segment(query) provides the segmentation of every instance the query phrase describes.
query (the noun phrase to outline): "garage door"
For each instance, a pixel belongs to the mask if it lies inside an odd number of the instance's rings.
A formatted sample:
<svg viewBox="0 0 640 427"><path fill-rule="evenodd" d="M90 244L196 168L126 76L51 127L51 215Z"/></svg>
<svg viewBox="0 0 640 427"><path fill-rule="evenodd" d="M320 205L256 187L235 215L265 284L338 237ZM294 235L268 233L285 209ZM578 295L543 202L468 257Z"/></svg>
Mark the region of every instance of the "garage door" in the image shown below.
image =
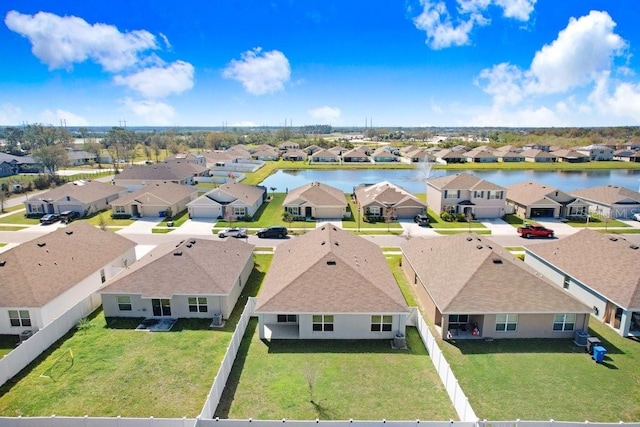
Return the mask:
<svg viewBox="0 0 640 427"><path fill-rule="evenodd" d="M62 204L57 206L57 211L58 213L66 211L73 211L78 212L84 215L84 210L82 206L83 205L76 205L70 204L64 205Z"/></svg>
<svg viewBox="0 0 640 427"><path fill-rule="evenodd" d="M532 208L531 211L531 218L543 217L547 217L547 218L556 216L555 215L555 209L553 208Z"/></svg>
<svg viewBox="0 0 640 427"><path fill-rule="evenodd" d="M188 208L190 215L192 219L205 218L217 218L220 214L219 208L212 207L192 206Z"/></svg>

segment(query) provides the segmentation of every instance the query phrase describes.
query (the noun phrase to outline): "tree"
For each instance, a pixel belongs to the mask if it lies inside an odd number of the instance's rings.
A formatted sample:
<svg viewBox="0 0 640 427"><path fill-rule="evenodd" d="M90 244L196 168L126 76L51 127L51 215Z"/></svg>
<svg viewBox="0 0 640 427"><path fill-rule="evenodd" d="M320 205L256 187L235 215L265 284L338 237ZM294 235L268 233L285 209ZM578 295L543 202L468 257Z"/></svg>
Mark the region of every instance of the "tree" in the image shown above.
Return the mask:
<svg viewBox="0 0 640 427"><path fill-rule="evenodd" d="M58 169L68 163L68 156L67 152L63 146L59 144L54 144L56 145L45 146L35 149L32 153L32 157L43 166L45 172L48 171L51 175L55 175Z"/></svg>
<svg viewBox="0 0 640 427"><path fill-rule="evenodd" d="M5 199L6 198L7 198L9 194L8 189L8 185L5 183L1 183L0 186L0 213L4 213L5 211L4 207Z"/></svg>
<svg viewBox="0 0 640 427"><path fill-rule="evenodd" d="M272 186L273 187L270 187L271 192L272 190L272 199L275 194L275 192L277 189L277 187Z"/></svg>
<svg viewBox="0 0 640 427"><path fill-rule="evenodd" d="M387 223L388 228L387 230L389 233L390 229L390 224L393 220L395 215L395 208L394 208L390 206L386 206L383 214L384 216L385 223Z"/></svg>
<svg viewBox="0 0 640 427"><path fill-rule="evenodd" d="M225 212L224 218L228 223L230 228L232 227L237 218L233 211L233 209L226 209Z"/></svg>
<svg viewBox="0 0 640 427"><path fill-rule="evenodd" d="M287 223L290 229L292 223L294 219L293 215L289 211L285 211L282 216L283 221Z"/></svg>

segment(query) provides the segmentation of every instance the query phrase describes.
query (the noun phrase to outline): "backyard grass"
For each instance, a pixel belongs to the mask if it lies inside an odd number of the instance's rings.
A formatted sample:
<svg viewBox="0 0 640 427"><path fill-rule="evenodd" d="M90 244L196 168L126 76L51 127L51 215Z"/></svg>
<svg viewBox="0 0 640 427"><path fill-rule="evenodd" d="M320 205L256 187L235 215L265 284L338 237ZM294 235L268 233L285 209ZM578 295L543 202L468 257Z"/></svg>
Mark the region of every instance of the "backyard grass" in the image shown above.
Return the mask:
<svg viewBox="0 0 640 427"><path fill-rule="evenodd" d="M253 318L249 324L225 390L215 415L222 418L271 420L285 418L289 420L346 420L350 419L371 420L448 420L458 418L439 379L415 328L407 328L408 350L393 350L388 340L274 340L270 342L260 340L257 331L257 319Z"/></svg>
<svg viewBox="0 0 640 427"><path fill-rule="evenodd" d="M19 341L18 335L0 335L0 358L3 357L14 349Z"/></svg>
<svg viewBox="0 0 640 427"><path fill-rule="evenodd" d="M402 255L387 255L385 257L394 277L395 278L408 306L411 307L417 307L418 305L413 291L406 278L401 266Z"/></svg>
<svg viewBox="0 0 640 427"><path fill-rule="evenodd" d="M222 329L209 329L210 319L179 319L170 332L141 332L134 329L140 320L120 318L105 320L102 311L97 311L82 328L70 332L52 346L16 377L0 388L0 416L49 416L53 414L60 416L111 416L173 418L197 416L200 412L231 338L232 333L248 296L256 294L271 259L271 255L255 255L256 265L230 318ZM40 376L45 371L51 378ZM69 350L73 352L73 362L69 356Z"/></svg>
<svg viewBox="0 0 640 427"><path fill-rule="evenodd" d="M607 326L592 318L589 334L599 336L608 353L603 364L596 364L585 351L583 347L578 347L569 339L508 339L489 341L464 340L438 343L479 419L495 420L539 420L609 422L637 422L640 418L640 342L620 337Z"/></svg>
<svg viewBox="0 0 640 427"><path fill-rule="evenodd" d="M10 207L6 207L5 205L4 211L2 213L14 212L16 211L25 210L25 208L23 204L18 204L20 205L15 205Z"/></svg>

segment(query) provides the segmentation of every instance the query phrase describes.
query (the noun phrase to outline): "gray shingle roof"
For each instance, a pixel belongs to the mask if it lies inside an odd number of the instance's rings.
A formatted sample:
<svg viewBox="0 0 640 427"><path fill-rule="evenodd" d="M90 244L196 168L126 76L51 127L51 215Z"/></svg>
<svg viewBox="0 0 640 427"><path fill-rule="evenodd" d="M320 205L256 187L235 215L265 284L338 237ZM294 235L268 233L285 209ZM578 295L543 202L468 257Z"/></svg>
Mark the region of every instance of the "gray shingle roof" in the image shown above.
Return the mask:
<svg viewBox="0 0 640 427"><path fill-rule="evenodd" d="M552 192L558 191L557 187L550 186L536 182L526 181L507 186L507 199L515 202L521 205L526 206L539 201L543 199Z"/></svg>
<svg viewBox="0 0 640 427"><path fill-rule="evenodd" d="M367 206L373 203L394 206L411 202L414 206L426 208L426 205L416 197L401 187L385 181L371 185L359 185L355 190L356 198L361 206Z"/></svg>
<svg viewBox="0 0 640 427"><path fill-rule="evenodd" d="M89 204L95 201L126 192L125 188L120 187L98 181L88 180L80 180L62 185L27 199L26 202L39 202L42 200L49 200L54 202L59 200L64 199L68 196L85 204Z"/></svg>
<svg viewBox="0 0 640 427"><path fill-rule="evenodd" d="M84 279L135 246L135 243L124 237L109 231L103 231L85 222L78 221L0 254L0 274L0 307L41 307L62 293L70 289Z"/></svg>
<svg viewBox="0 0 640 427"><path fill-rule="evenodd" d="M442 313L584 313L591 312L589 308L550 282L530 267L493 242L476 234L461 234L429 239L415 238L402 244L402 251L421 280L430 295Z"/></svg>
<svg viewBox="0 0 640 427"><path fill-rule="evenodd" d="M389 313L408 312L408 308L382 253L377 245L353 234L327 224L308 233L290 240L278 246L262 287L256 312L282 313Z"/></svg>
<svg viewBox="0 0 640 427"><path fill-rule="evenodd" d="M117 199L110 204L115 205L123 205L137 199L139 203L144 204L144 200L143 196L147 194L151 195L169 204L174 204L192 195L197 195L197 191L193 188L184 185L167 182L157 183L149 184L131 193L129 193Z"/></svg>
<svg viewBox="0 0 640 427"><path fill-rule="evenodd" d="M545 260L612 301L626 308L633 308L640 309L640 249L633 249L630 242L621 237L602 234L589 229L583 229L578 232L561 239L529 246L526 250Z"/></svg>
<svg viewBox="0 0 640 427"><path fill-rule="evenodd" d="M428 181L429 185L442 190L448 189L453 190L505 190L505 188L483 179L467 173L459 173L459 174L430 179Z"/></svg>
<svg viewBox="0 0 640 427"><path fill-rule="evenodd" d="M288 205L299 199L302 199L315 206L339 206L346 207L347 205L346 199L344 194L341 190L319 182L312 182L303 186L290 190L284 200L283 205Z"/></svg>
<svg viewBox="0 0 640 427"><path fill-rule="evenodd" d="M161 163L150 165L131 165L124 168L114 179L117 183L120 180L155 180L178 181L201 174L207 170L207 168L195 164L177 161Z"/></svg>
<svg viewBox="0 0 640 427"><path fill-rule="evenodd" d="M102 290L101 293L120 293L139 294L147 298L170 298L174 295L228 295L237 283L242 271L252 256L253 246L236 239L228 239L224 241L190 238L179 241L170 242L159 246L145 256Z"/></svg>
<svg viewBox="0 0 640 427"><path fill-rule="evenodd" d="M640 203L640 193L631 190L623 187L612 185L603 185L601 186L591 187L583 189L575 190L571 192L572 195L596 202L608 205L614 204L627 199L633 200L638 203Z"/></svg>

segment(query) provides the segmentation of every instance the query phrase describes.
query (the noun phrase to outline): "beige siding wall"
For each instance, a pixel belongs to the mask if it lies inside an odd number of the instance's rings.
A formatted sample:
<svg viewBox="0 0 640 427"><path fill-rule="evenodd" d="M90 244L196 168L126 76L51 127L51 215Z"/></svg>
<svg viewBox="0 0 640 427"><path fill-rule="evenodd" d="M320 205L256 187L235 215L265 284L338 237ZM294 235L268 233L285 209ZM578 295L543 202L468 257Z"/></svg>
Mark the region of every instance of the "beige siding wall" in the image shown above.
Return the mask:
<svg viewBox="0 0 640 427"><path fill-rule="evenodd" d="M496 320L496 314L488 314L484 316L484 321L480 328L480 332L483 339L488 337L497 339L518 338L573 338L574 331L559 332L553 331L553 326L554 314L518 314L517 330L513 332L498 332L495 330ZM576 324L574 330L586 330L588 326L588 314L577 314Z"/></svg>

